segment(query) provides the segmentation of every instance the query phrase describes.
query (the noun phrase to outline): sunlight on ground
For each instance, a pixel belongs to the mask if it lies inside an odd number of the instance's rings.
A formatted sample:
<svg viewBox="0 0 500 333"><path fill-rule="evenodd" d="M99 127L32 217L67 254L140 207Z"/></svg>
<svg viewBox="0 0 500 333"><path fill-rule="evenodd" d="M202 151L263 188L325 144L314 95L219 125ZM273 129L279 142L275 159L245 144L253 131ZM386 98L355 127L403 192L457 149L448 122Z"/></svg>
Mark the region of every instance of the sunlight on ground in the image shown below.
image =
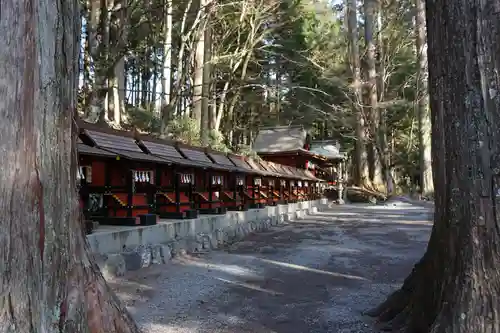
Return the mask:
<svg viewBox="0 0 500 333"><path fill-rule="evenodd" d="M425 209L419 206L414 206L410 204L402 203L397 203L399 204L390 205L392 204L386 205L377 205L362 207L363 209L374 210L419 210L423 211Z"/></svg>
<svg viewBox="0 0 500 333"><path fill-rule="evenodd" d="M182 333L186 332L192 333L199 332L202 327L201 323L186 325L188 323L183 323L182 326L176 325L172 325L149 323L141 326L142 329L147 332L151 332L174 333Z"/></svg>
<svg viewBox="0 0 500 333"><path fill-rule="evenodd" d="M215 263L207 262L208 261L195 260L187 258L184 258L178 262L185 265L189 265L195 267L203 268L229 274L235 276L247 278L258 278L260 277L256 272L237 265L231 265Z"/></svg>
<svg viewBox="0 0 500 333"><path fill-rule="evenodd" d="M262 288L254 284L247 283L243 282L233 281L221 278L217 278L217 280L230 284L249 289L257 291L264 292L270 294L274 296L283 295L283 293L274 291L269 289Z"/></svg>
<svg viewBox="0 0 500 333"><path fill-rule="evenodd" d="M358 280L368 281L369 280L360 276L359 276L344 274L333 272L322 270L311 268L299 265L281 262L267 259L259 258L257 259L259 260L268 263L283 267L304 271L328 275L336 277L349 279Z"/></svg>
<svg viewBox="0 0 500 333"><path fill-rule="evenodd" d="M365 224L368 223L384 225L411 224L418 225L423 225L432 224L431 220L424 218L420 219L400 220L401 216L393 220L389 219L385 216L382 218L371 218L359 216L350 218L351 217L343 217L339 218L335 215L331 215L336 217L329 220L330 222L304 219L297 222L300 223L305 223L313 225L331 225L339 222L343 223L354 222L352 223L360 222Z"/></svg>

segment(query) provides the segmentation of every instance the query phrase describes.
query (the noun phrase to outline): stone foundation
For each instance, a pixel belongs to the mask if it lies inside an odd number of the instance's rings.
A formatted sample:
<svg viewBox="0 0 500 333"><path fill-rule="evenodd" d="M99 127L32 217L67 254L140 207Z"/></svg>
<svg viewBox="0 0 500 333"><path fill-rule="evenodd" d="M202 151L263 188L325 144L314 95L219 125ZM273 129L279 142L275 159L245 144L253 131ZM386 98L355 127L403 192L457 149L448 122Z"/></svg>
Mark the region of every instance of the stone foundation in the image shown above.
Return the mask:
<svg viewBox="0 0 500 333"><path fill-rule="evenodd" d="M90 245L105 275L120 276L127 271L132 271L155 264L165 264L174 256L190 253L203 252L236 242L252 232L258 232L294 219L300 219L310 214L314 214L327 207L328 201L324 199L283 205L273 206L245 211L232 211L222 215L205 215L195 219L183 220L161 220L157 225L132 227L115 227L111 230L99 230L95 233L87 236Z"/></svg>

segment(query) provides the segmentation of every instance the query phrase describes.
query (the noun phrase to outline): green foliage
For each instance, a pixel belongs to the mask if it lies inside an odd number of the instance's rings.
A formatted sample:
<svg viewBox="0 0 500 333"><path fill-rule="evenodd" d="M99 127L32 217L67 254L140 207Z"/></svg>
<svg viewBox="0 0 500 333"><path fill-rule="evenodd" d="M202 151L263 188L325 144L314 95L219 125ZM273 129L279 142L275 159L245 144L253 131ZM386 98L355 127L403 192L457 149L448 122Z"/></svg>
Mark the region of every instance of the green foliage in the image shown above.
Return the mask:
<svg viewBox="0 0 500 333"><path fill-rule="evenodd" d="M252 139L260 126L299 124L314 129L314 137L318 139L340 139L344 150L351 151L355 143L355 119L353 110L349 52L343 7L326 0L235 0L222 0L213 3L208 24L211 30L211 89L213 93L209 102L223 108L221 126L216 130L208 130L208 145L216 150L227 151L231 148L243 155L256 156L246 144ZM377 70L385 69L385 87L381 101L384 108L393 161L406 175L416 172L418 157L414 108L417 88L417 66L413 28L413 2L408 0L382 3L383 31L375 31L382 43L377 38ZM96 62L111 61L119 54L125 54L125 73L127 90L126 123L151 134L159 134L161 125L154 108L158 103L163 66L165 25L164 20L165 1L140 2L133 0L128 2L126 34L119 31L118 12L113 16L108 54ZM170 122L167 128L169 138L198 146L201 140L197 121L187 116L179 116L179 110L193 101L193 64L196 48L193 43L203 25L193 28L198 14L196 2L186 11L191 2L173 1L172 52L171 75L172 81ZM80 90L78 110L87 108L91 91ZM360 52L363 57L363 23L360 15L359 22ZM123 48L117 41L126 35L126 44ZM178 59L181 47L185 42L182 59ZM184 24L184 36L180 30Z"/></svg>
<svg viewBox="0 0 500 333"><path fill-rule="evenodd" d="M167 130L171 139L184 143L191 145L200 146L200 131L198 123L196 120L188 116L179 116L181 117L176 117L170 121L167 127Z"/></svg>
<svg viewBox="0 0 500 333"><path fill-rule="evenodd" d="M260 158L259 156L250 146L241 144L234 147L234 152L239 155L250 157L255 159L259 159Z"/></svg>
<svg viewBox="0 0 500 333"><path fill-rule="evenodd" d="M225 143L225 138L219 131L211 130L208 132L208 146L212 149L223 152L228 153L226 152L230 152L230 150Z"/></svg>
<svg viewBox="0 0 500 333"><path fill-rule="evenodd" d="M143 132L148 133L159 133L161 126L160 119L152 112L139 106L127 105L126 112L127 112L128 124L138 129Z"/></svg>

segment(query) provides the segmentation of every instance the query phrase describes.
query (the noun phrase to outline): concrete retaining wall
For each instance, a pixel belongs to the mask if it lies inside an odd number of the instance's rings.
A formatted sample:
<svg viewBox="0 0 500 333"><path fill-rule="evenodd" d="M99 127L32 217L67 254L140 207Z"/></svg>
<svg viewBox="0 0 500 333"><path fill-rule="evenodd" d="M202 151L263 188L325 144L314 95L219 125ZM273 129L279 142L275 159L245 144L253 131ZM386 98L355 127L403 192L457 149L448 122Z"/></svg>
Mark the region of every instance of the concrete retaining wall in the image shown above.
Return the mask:
<svg viewBox="0 0 500 333"><path fill-rule="evenodd" d="M326 199L295 203L286 205L270 206L260 209L254 209L242 212L229 212L224 215L205 215L195 219L181 220L162 220L156 226L122 227L107 231L99 231L87 236L92 250L96 256L104 273L119 276L130 270L135 270L154 264L165 263L175 255L212 249L234 242L244 237L251 232L261 231L290 220L302 218L309 214L313 214L326 207L328 203Z"/></svg>

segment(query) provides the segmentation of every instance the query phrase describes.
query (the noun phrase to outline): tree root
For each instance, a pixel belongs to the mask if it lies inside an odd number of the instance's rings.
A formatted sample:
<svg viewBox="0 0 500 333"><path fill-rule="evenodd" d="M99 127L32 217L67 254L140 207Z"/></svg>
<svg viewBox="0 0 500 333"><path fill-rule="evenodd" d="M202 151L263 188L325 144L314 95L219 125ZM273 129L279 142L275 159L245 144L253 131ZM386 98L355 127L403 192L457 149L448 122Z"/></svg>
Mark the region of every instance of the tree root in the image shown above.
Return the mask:
<svg viewBox="0 0 500 333"><path fill-rule="evenodd" d="M410 301L412 293L407 291L402 288L394 292L381 304L377 307L366 312L365 314L371 317L376 317L379 322L388 322L392 320L406 308Z"/></svg>
<svg viewBox="0 0 500 333"><path fill-rule="evenodd" d="M365 312L364 314L371 317L376 318L378 329L382 331L390 331L395 332L402 331L408 324L412 309L412 302L417 289L418 279L422 272L421 268L423 260L422 260L414 266L412 271L403 283L402 287L391 294L383 303L376 307Z"/></svg>
<svg viewBox="0 0 500 333"><path fill-rule="evenodd" d="M403 310L401 311L389 321L385 322L379 321L379 323L384 323L378 328L382 331L393 331L391 332L399 331L405 327L406 327L410 313L410 306L408 306Z"/></svg>
<svg viewBox="0 0 500 333"><path fill-rule="evenodd" d="M383 303L376 307L365 312L365 315L372 317L377 318L379 322L388 322L394 319L399 314L408 307L409 304L416 288L419 269L420 262L415 265L415 266L410 274L403 283L402 287L391 294Z"/></svg>

